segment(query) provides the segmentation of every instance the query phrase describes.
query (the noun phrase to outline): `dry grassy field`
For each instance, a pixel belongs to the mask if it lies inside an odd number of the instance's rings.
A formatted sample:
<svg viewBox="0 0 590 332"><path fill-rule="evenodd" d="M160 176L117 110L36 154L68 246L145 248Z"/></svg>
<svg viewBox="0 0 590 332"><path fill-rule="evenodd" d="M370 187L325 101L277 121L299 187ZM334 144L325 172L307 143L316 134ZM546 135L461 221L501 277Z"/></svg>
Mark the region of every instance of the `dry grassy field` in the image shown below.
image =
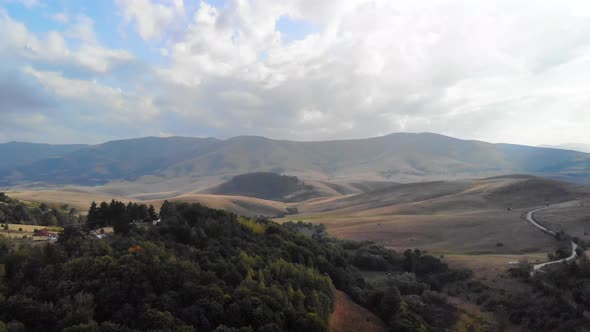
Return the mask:
<svg viewBox="0 0 590 332"><path fill-rule="evenodd" d="M367 332L383 332L387 331L385 325L381 320L381 319L366 309L353 302L348 295L340 291L336 291L336 302L334 311L330 317L330 331L335 332L354 332L358 331Z"/></svg>
<svg viewBox="0 0 590 332"><path fill-rule="evenodd" d="M548 201L563 201L590 196L590 189L561 182L523 176L510 177L465 181L415 183L404 185L397 185L362 194L312 200L296 205L301 213L276 220L280 222L299 220L325 224L331 234L339 238L357 240L373 240L393 249L422 248L433 252L463 254L523 254L555 251L557 242L529 225L520 217L530 208L542 205Z"/></svg>
<svg viewBox="0 0 590 332"><path fill-rule="evenodd" d="M99 192L99 188L72 187L8 192L9 196L25 201L67 204L85 212L93 201L108 201L115 199L125 202L135 201L160 207L164 200L198 203L214 208L223 209L242 215L251 216L261 215L274 216L284 214L287 207L296 207L300 213L275 220L279 222L299 220L325 224L331 234L339 238L357 240L373 240L394 249L421 248L433 252L453 254L521 254L550 252L557 248L557 243L522 220L521 215L529 208L542 205L549 201L553 203L582 199L590 199L590 189L566 183L527 176L509 176L478 180L444 181L385 185L381 183L368 187L368 191L350 194L343 183L323 183L338 189L333 192L335 196L314 199L301 203L291 204L249 197L190 193L178 195L174 192L160 192L156 195L136 193L125 197ZM553 222L557 220L578 236L583 237L583 220L587 207L556 205L554 209L544 211L538 216Z"/></svg>
<svg viewBox="0 0 590 332"><path fill-rule="evenodd" d="M469 255L465 254L447 254L443 256L443 261L448 264L456 267L469 269L473 272L475 279L480 281L495 289L501 289L512 292L518 292L529 286L511 277L508 272L509 268L515 266L510 262L517 262L524 259L531 263L538 263L547 261L547 257L546 253L540 252L539 253L519 254L505 254L507 255L497 254Z"/></svg>
<svg viewBox="0 0 590 332"><path fill-rule="evenodd" d="M285 212L287 205L286 203L273 201L250 197L238 196L213 195L209 194L185 194L183 195L166 198L170 201L175 201L193 203L198 203L213 208L226 210L240 215L251 216L265 215L266 216L275 216ZM152 204L158 209L164 201L164 199L145 201L146 204Z"/></svg>
<svg viewBox="0 0 590 332"><path fill-rule="evenodd" d="M6 230L2 227L0 230L0 236L5 236L13 239L30 238L36 241L45 241L46 237L33 236L35 230L39 230L46 229L50 230L52 232L57 232L61 231L61 228L55 227L47 227L35 225L12 224L8 224L9 228L10 229Z"/></svg>
<svg viewBox="0 0 590 332"><path fill-rule="evenodd" d="M549 209L540 211L535 215L538 221L545 226L557 231L562 230L568 234L586 241L590 241L590 200L583 200L581 201L573 201L555 205Z"/></svg>
<svg viewBox="0 0 590 332"><path fill-rule="evenodd" d="M114 196L103 193L93 192L90 188L86 191L81 189L56 189L50 190L7 191L7 195L11 197L25 202L57 204L67 204L83 212L87 211L93 201L100 202L105 201L109 202L113 199L125 202L136 202L146 204L153 204L158 210L165 200L186 202L193 203L199 203L212 208L223 209L242 215L251 216L263 215L274 216L284 213L287 206L285 203L272 201L249 197L237 196L208 195L204 194L187 194L176 196L171 196L159 199L143 200L138 197L128 197Z"/></svg>
<svg viewBox="0 0 590 332"><path fill-rule="evenodd" d="M525 210L514 210L510 212L502 210L487 210L449 214L423 215L360 216L317 215L307 216L288 216L278 221L297 220L325 224L330 233L339 238L355 240L373 240L393 249L422 248L433 252L450 253L525 253L556 250L557 242L551 238L536 230L519 217Z"/></svg>
<svg viewBox="0 0 590 332"><path fill-rule="evenodd" d="M54 189L50 190L42 190L12 191L5 192L10 197L26 202L57 204L66 204L79 210L80 211L87 211L93 201L99 202L104 201L110 201L113 199L119 200L124 202L128 202L131 200L123 197L111 196L106 194L94 192L89 190L88 191L68 189Z"/></svg>

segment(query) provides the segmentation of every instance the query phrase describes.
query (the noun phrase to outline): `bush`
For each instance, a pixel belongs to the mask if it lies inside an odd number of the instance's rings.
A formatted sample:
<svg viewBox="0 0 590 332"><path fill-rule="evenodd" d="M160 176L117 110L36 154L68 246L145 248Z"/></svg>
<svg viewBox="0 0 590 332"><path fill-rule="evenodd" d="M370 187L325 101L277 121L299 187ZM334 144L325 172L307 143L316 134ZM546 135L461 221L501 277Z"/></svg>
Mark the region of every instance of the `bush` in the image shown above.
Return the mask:
<svg viewBox="0 0 590 332"><path fill-rule="evenodd" d="M9 332L26 332L25 325L22 323L18 321L10 321L6 326L6 330Z"/></svg>

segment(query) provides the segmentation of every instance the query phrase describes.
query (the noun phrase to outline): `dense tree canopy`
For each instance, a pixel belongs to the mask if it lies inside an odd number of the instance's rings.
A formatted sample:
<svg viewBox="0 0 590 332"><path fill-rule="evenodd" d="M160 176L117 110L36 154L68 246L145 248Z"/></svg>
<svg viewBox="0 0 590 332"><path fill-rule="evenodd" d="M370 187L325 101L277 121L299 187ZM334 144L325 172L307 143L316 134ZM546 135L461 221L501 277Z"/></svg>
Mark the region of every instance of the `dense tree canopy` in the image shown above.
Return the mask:
<svg viewBox="0 0 590 332"><path fill-rule="evenodd" d="M4 193L0 193L0 223L5 224L24 224L46 226L58 226L76 223L80 221L80 216L77 210L66 205L54 206L50 206L44 203L36 204L28 204L9 197Z"/></svg>
<svg viewBox="0 0 590 332"><path fill-rule="evenodd" d="M340 242L325 236L323 227L292 223L282 226L268 220L239 217L224 211L210 209L200 205L165 202L160 212L162 223L158 226L136 226L131 222L137 217L129 212L136 209L114 201L110 203L95 204L90 208L98 215L109 210L109 220L116 226L119 213L126 226L115 235L104 239L86 237L79 227L66 227L57 243L40 246L0 244L0 264L5 267L0 286L0 322L24 325L28 331L115 331L175 330L179 331L326 331L335 300L334 289L338 288L350 294L355 301L373 311L396 331L433 330L450 326L455 318L455 310L434 290L452 272L435 258L416 251L399 254L370 243ZM392 273L406 277L386 279L383 283L372 283L365 280L359 268Z"/></svg>
<svg viewBox="0 0 590 332"><path fill-rule="evenodd" d="M87 216L87 226L91 229L102 227L113 226L117 233L128 233L130 229L130 223L143 222L149 222L159 219L152 204L148 207L143 204L132 203L130 202L126 205L122 202L113 200L109 203L103 202L99 205L95 202L92 203Z"/></svg>

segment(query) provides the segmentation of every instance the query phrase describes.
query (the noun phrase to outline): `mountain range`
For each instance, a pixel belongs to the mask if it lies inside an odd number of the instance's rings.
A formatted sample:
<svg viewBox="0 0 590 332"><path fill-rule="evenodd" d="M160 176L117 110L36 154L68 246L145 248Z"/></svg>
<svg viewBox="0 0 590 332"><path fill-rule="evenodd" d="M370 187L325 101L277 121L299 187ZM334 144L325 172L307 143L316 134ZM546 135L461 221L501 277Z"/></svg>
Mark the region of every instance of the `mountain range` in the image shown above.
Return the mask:
<svg viewBox="0 0 590 332"><path fill-rule="evenodd" d="M542 145L541 147L570 150L578 151L588 153L590 153L590 146L589 144L577 143L565 143L567 144L553 145Z"/></svg>
<svg viewBox="0 0 590 332"><path fill-rule="evenodd" d="M380 181L411 182L429 180L484 177L503 174L524 173L584 182L590 180L590 154L568 150L507 144L496 144L470 140L462 140L431 133L398 133L380 137L364 139L314 142L298 142L251 136L242 136L224 140L209 138L170 137L166 138L152 137L114 141L96 145L53 145L22 143L0 144L0 185L9 186L36 183L80 185L102 185L116 181L141 181L179 183L189 185L203 178L211 178L210 184L218 184L236 175L255 172L269 172L294 175L306 180L362 179Z"/></svg>

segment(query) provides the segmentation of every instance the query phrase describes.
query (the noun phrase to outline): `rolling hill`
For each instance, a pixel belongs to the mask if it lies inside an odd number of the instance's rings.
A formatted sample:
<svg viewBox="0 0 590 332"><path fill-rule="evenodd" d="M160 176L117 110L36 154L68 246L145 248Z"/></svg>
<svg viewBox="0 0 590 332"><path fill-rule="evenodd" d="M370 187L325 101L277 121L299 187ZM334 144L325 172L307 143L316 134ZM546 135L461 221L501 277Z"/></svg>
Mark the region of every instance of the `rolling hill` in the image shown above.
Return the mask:
<svg viewBox="0 0 590 332"><path fill-rule="evenodd" d="M525 175L518 175L469 180L423 182L404 184L397 184L367 192L337 197L316 199L291 205L298 209L298 214L286 216L278 221L305 221L324 224L333 235L346 239L373 240L390 247L401 249L417 246L438 252L451 253L505 253L516 254L555 250L556 241L528 225L520 217L527 209L548 204L590 199L590 187Z"/></svg>
<svg viewBox="0 0 590 332"><path fill-rule="evenodd" d="M357 194L331 198L320 199L295 205L304 213L328 212L333 213L348 213L361 212L365 214L407 214L462 211L493 209L524 208L562 202L590 197L590 187L559 181L524 175L515 175L472 180L423 182L404 184L397 184L371 191Z"/></svg>
<svg viewBox="0 0 590 332"><path fill-rule="evenodd" d="M532 174L581 181L590 180L590 154L573 151L505 144L494 144L477 141L469 141L428 133L419 134L400 133L376 138L318 142L297 142L245 136L222 140L210 138L189 138L183 137L157 138L153 137L109 142L93 146L77 147L74 151L23 161L16 166L9 163L0 168L0 185L8 186L26 183L41 182L55 184L101 185L116 181L139 181L148 176L151 183L176 183L158 186L159 191L178 187L178 180L188 187L204 178L210 178L209 186L220 183L236 175L255 172L271 172L293 175L305 180L360 179L364 180L409 182L473 178L516 173ZM18 152L6 148L3 160L13 160Z"/></svg>
<svg viewBox="0 0 590 332"><path fill-rule="evenodd" d="M254 173L249 173L235 176L230 180L212 188L206 190L203 192L220 195L236 195L254 197L265 199L290 202L291 201L303 201L308 199L323 196L313 186L307 185L296 177L266 172L258 172Z"/></svg>

